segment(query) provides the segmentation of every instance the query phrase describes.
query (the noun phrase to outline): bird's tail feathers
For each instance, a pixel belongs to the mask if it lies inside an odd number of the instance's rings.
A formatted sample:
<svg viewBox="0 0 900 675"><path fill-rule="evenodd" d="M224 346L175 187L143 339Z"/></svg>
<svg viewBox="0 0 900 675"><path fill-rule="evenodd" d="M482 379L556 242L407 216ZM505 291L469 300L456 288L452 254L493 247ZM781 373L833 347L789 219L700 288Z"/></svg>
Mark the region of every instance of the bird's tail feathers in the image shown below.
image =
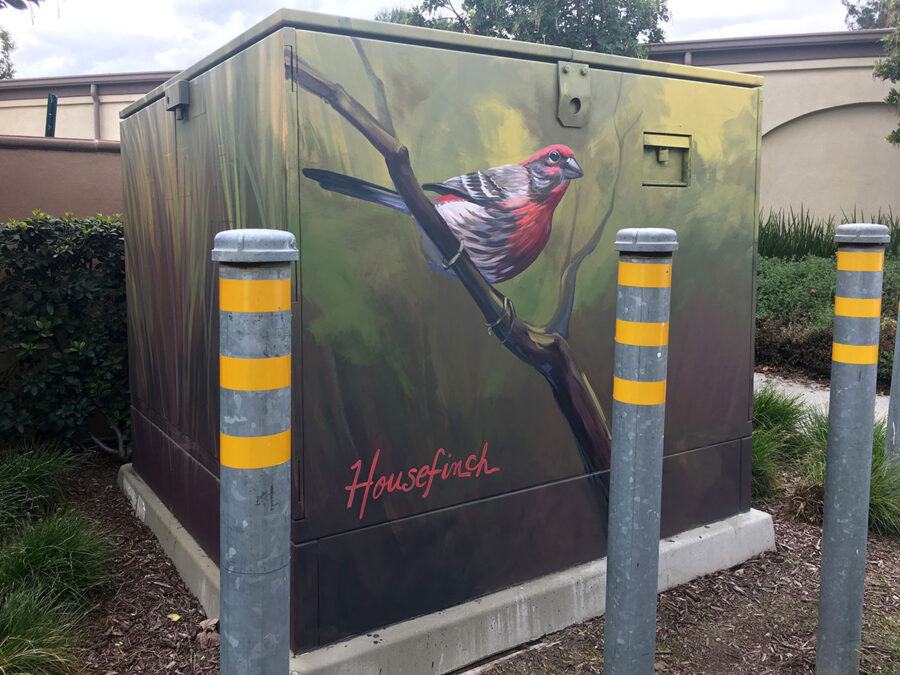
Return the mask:
<svg viewBox="0 0 900 675"><path fill-rule="evenodd" d="M305 168L301 170L303 175L317 182L324 189L385 206L406 214L410 213L408 208L402 197L396 191L360 179L330 171L319 169Z"/></svg>

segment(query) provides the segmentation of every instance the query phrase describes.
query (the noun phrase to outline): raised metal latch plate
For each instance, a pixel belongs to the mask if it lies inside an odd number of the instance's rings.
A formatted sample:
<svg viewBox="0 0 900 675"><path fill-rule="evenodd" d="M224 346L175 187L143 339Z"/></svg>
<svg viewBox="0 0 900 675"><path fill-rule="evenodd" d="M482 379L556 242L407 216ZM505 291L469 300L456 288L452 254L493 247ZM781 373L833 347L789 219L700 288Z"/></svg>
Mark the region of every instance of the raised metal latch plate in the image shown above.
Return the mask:
<svg viewBox="0 0 900 675"><path fill-rule="evenodd" d="M184 119L184 114L190 103L190 83L186 80L178 80L170 86L166 88L164 92L166 111L175 111L177 120Z"/></svg>
<svg viewBox="0 0 900 675"><path fill-rule="evenodd" d="M590 70L588 65L574 62L558 62L558 118L562 125L568 127L581 127L585 125L589 117L591 99Z"/></svg>

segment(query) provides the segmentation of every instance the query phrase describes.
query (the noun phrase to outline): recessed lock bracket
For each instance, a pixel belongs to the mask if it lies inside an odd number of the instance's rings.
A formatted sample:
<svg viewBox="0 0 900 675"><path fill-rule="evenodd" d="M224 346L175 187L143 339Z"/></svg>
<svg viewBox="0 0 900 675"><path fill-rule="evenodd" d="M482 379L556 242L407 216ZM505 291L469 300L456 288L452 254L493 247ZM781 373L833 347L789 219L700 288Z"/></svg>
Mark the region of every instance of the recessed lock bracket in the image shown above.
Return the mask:
<svg viewBox="0 0 900 675"><path fill-rule="evenodd" d="M589 117L591 98L590 69L588 65L574 62L558 62L558 118L562 125L568 127L581 127L586 125Z"/></svg>
<svg viewBox="0 0 900 675"><path fill-rule="evenodd" d="M690 185L692 139L691 135L666 133L644 132L643 164L642 169L644 186L673 187L686 187Z"/></svg>
<svg viewBox="0 0 900 675"><path fill-rule="evenodd" d="M167 111L175 111L175 119L180 120L185 119L185 113L190 103L190 83L186 80L178 80L165 89L165 105Z"/></svg>

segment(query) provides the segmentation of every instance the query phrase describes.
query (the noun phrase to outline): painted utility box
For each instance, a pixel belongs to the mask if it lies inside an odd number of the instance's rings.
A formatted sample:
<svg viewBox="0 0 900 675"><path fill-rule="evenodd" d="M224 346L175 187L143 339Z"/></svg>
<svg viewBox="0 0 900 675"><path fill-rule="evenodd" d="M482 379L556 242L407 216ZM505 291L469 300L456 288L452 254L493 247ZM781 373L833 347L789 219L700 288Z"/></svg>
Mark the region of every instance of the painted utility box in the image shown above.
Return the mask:
<svg viewBox="0 0 900 675"><path fill-rule="evenodd" d="M294 272L292 577L293 648L300 651L427 613L604 555L617 270L613 238L622 227L673 227L680 243L672 284L662 529L666 536L749 509L755 234L757 207L761 81L750 76L414 28L282 11L123 111L121 134L125 196L134 467L211 556L218 558L218 308L214 267L208 262L215 232L230 228L280 228L295 233L301 255ZM409 216L380 153L358 130L375 124L407 146L412 168L461 245L453 256L442 254ZM460 255L472 260L481 280L461 282Z"/></svg>

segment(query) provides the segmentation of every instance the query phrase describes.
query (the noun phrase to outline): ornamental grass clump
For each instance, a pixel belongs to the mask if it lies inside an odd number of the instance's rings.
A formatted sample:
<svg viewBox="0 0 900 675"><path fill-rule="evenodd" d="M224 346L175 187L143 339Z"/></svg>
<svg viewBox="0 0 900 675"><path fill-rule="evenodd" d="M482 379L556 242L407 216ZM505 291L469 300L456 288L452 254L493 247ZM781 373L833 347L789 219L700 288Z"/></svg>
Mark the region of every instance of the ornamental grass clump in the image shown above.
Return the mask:
<svg viewBox="0 0 900 675"><path fill-rule="evenodd" d="M778 483L781 467L778 457L780 450L780 437L777 430L767 429L754 429L752 435L752 461L751 484L751 497L756 500L767 500L774 496Z"/></svg>
<svg viewBox="0 0 900 675"><path fill-rule="evenodd" d="M56 443L41 443L0 450L0 535L10 530L27 518L46 515L53 511L62 499L68 472L78 465L79 456Z"/></svg>
<svg viewBox="0 0 900 675"><path fill-rule="evenodd" d="M99 595L109 590L114 582L111 571L112 543L92 522L77 512L60 510L48 517L29 525L7 539L0 551L0 594L16 587L22 586L39 591L55 601L60 607L85 608Z"/></svg>
<svg viewBox="0 0 900 675"><path fill-rule="evenodd" d="M767 385L754 392L752 447L751 497L755 499L768 499L772 497L777 487L780 473L792 461L799 457L802 451L802 441L799 431L805 412L799 397L788 395L771 385Z"/></svg>
<svg viewBox="0 0 900 675"><path fill-rule="evenodd" d="M884 419L879 419L875 423L873 440L869 516L869 529L880 534L896 536L900 534L900 460L885 451L886 423ZM828 428L828 415L824 409L816 409L809 413L804 424L804 439L808 453L800 468L801 486L824 485L826 477ZM814 502L820 497L809 497L806 504L801 504L803 498L798 501L798 507L811 514L821 514L821 505ZM820 495L820 490L804 489L806 495Z"/></svg>
<svg viewBox="0 0 900 675"><path fill-rule="evenodd" d="M92 522L78 513L64 510L65 484L80 459L66 448L55 444L27 444L0 448L0 675L23 673L62 675L81 672L78 625L90 608L112 585L111 542Z"/></svg>
<svg viewBox="0 0 900 675"><path fill-rule="evenodd" d="M23 586L16 586L0 594L0 675L11 675L15 673L38 673L48 675L65 675L82 672L77 659L77 634L75 623L80 617L74 613L61 610L47 594L40 590Z"/></svg>
<svg viewBox="0 0 900 675"><path fill-rule="evenodd" d="M788 209L770 210L766 217L760 219L758 242L759 257L776 258L787 260L798 260L808 256L824 258L833 258L837 250L834 237L836 227L841 224L866 222L886 225L890 231L891 240L886 247L886 254L891 257L900 253L900 216L895 216L891 210L884 211L880 209L874 213L867 214L856 209L841 214L840 218L830 215L826 217L816 217L807 209L801 205L800 210Z"/></svg>

